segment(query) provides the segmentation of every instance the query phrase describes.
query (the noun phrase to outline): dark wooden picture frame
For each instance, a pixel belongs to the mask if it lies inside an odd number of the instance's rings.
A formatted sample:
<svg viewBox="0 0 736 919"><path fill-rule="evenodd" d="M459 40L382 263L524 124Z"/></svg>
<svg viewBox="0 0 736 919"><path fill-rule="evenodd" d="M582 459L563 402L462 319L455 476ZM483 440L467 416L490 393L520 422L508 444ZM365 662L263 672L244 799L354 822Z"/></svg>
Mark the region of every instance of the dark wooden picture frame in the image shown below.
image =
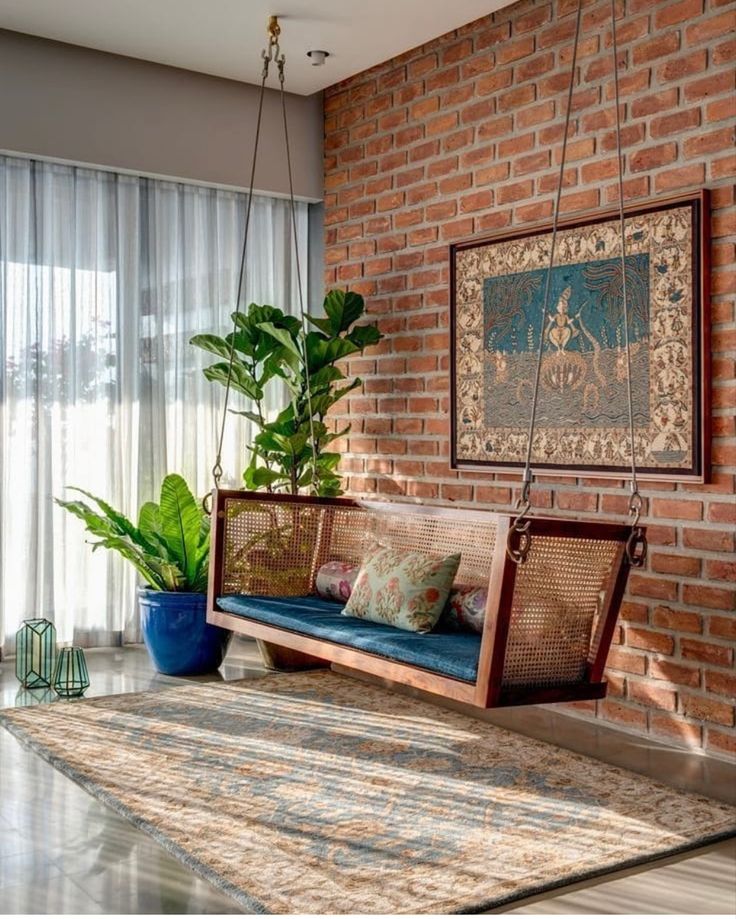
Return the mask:
<svg viewBox="0 0 736 919"><path fill-rule="evenodd" d="M498 360L507 362L503 350L493 352L495 363L492 370L489 344L493 331L486 308L488 285L500 282L508 286L527 275L535 274L536 293L524 294L530 289L519 287L519 297L528 296L524 305L531 310L531 296L541 297L539 276L546 273L538 262L515 273L504 269L494 276L483 274L483 265L493 264L494 254L501 254L508 261L525 253L525 241L539 253L543 249L540 238L551 234L551 223L546 223L511 232L505 231L486 237L453 244L450 248L450 325L451 329L450 382L451 404L451 465L452 469L514 471L522 468L521 444L525 450L531 405L530 397L524 405L517 394L518 415L512 402L502 407L506 420L497 427L486 426L486 420L492 409L487 403L492 372L498 377ZM648 226L648 221L683 218L683 208L689 213L690 236L679 247L689 253L689 260L682 268L681 276L672 278L682 292L685 277L690 323L682 326L684 340L689 343L690 378L689 383L690 414L687 419L686 459L682 463L652 462L655 441L651 441L650 462L637 460L641 479L701 483L709 481L711 438L710 415L711 368L710 363L710 206L708 189L686 194L628 206L625 211L627 230L627 279L629 279L630 242L639 226ZM549 324L546 330L545 358L571 354L574 348L565 349L573 334L584 344L577 346L581 355L585 342L579 321L583 308L566 310L571 290L569 285L558 300L556 317L554 296L550 296L547 311ZM561 475L593 475L597 477L626 478L629 473L628 463L608 461L606 451L600 452L600 462L574 461L572 454L548 449L545 457L533 456L533 468L549 470ZM579 215L559 221L556 253L560 253L561 240L571 247L577 235L584 243L575 243L580 251L595 238L595 233L585 232L600 227L603 249L614 233L612 225L617 223L618 211L612 209L593 214ZM646 301L643 313L648 321L639 356L640 366L646 366L647 391L640 387L638 392L639 404L650 410L654 384L649 377L650 350L652 289L642 286L641 301ZM509 368L511 384L531 390L527 377L514 371L536 357L539 335L531 348L533 332L529 332L528 348L509 354L509 360L526 362L513 364ZM646 260L640 263L648 285L650 276L658 283L662 280L655 272L668 272L680 263L676 254L669 253L670 263L661 255L661 265L655 265L646 251ZM564 268L571 274L597 263L591 258L561 262L556 255L554 271ZM618 437L618 424L608 429L599 424L596 436L604 441L609 432L613 444ZM582 377L586 372L583 360L573 353L570 361L573 371L580 364ZM555 332L554 321L558 318L571 327L571 331ZM617 352L610 337L605 354L613 361ZM508 446L509 455L493 458L493 449ZM665 244L666 235L657 240L661 251L672 249ZM637 426L637 433L645 440L652 428L651 421L648 432ZM559 435L561 443L571 436L569 430ZM620 402L603 402L607 411L613 403L620 408ZM558 353L551 353L554 334ZM596 387L592 386L596 399L603 399ZM541 388L539 405L543 406L545 393ZM590 341L594 339L583 325L582 330ZM521 300L508 300L517 308ZM465 373L469 359L473 370ZM607 253L607 261L614 263L614 257ZM532 325L524 313L528 329ZM512 332L519 338L519 327ZM484 445L480 451L472 445ZM554 432L549 441L554 444ZM659 456L669 455L660 450Z"/></svg>

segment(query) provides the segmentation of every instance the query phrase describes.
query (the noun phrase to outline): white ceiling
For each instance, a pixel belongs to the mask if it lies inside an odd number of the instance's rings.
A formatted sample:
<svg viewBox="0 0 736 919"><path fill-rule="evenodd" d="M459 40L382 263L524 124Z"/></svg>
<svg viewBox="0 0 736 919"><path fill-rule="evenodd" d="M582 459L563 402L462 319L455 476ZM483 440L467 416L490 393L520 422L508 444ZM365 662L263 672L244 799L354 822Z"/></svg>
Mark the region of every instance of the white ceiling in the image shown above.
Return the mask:
<svg viewBox="0 0 736 919"><path fill-rule="evenodd" d="M268 15L279 14L282 27L282 49L287 57L287 89L300 94L308 95L509 4L510 0L71 0L69 0L0 0L0 27L186 69L252 83L260 81L260 53L265 44ZM305 54L310 49L327 50L331 55L323 67L313 67Z"/></svg>

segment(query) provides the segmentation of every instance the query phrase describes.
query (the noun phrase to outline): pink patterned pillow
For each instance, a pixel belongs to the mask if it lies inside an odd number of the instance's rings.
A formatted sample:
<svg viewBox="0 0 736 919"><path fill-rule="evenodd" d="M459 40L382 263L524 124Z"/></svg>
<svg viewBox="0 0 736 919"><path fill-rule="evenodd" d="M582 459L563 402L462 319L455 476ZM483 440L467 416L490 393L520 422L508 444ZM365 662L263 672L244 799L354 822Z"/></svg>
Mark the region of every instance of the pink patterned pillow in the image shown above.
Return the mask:
<svg viewBox="0 0 736 919"><path fill-rule="evenodd" d="M439 558L416 552L377 546L364 557L355 585L343 614L415 632L429 632L436 624L445 605L460 562L460 554Z"/></svg>
<svg viewBox="0 0 736 919"><path fill-rule="evenodd" d="M458 587L453 588L441 618L441 625L459 631L482 633L483 630L488 593L487 588L483 587Z"/></svg>
<svg viewBox="0 0 736 919"><path fill-rule="evenodd" d="M348 600L359 571L359 566L339 561L332 561L321 566L317 573L315 584L317 594L324 599L345 603Z"/></svg>

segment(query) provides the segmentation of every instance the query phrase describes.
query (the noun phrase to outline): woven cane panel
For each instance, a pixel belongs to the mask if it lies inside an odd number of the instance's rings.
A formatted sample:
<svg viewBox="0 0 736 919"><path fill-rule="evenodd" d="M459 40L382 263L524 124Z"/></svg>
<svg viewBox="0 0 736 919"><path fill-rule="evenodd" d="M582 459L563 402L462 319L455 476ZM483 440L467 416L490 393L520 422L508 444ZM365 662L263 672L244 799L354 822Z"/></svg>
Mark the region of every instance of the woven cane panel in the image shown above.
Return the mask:
<svg viewBox="0 0 736 919"><path fill-rule="evenodd" d="M316 550L326 508L318 506L298 505L228 499L225 504L223 567L223 593L238 593L260 596L300 596L312 592L315 572Z"/></svg>
<svg viewBox="0 0 736 919"><path fill-rule="evenodd" d="M379 511L361 512L365 516L359 517L352 512L337 510L333 519L330 560L346 561L359 564L370 545L376 542L395 549L419 552L428 555L442 557L459 552L462 559L454 582L466 585L488 585L497 530L495 518L489 514L487 522L409 512L395 513ZM347 525L343 515L354 517Z"/></svg>
<svg viewBox="0 0 736 919"><path fill-rule="evenodd" d="M616 541L533 536L532 547L526 562L517 569L503 679L504 686L540 687L576 682L583 678L595 624L603 600L612 565L617 557L618 545Z"/></svg>

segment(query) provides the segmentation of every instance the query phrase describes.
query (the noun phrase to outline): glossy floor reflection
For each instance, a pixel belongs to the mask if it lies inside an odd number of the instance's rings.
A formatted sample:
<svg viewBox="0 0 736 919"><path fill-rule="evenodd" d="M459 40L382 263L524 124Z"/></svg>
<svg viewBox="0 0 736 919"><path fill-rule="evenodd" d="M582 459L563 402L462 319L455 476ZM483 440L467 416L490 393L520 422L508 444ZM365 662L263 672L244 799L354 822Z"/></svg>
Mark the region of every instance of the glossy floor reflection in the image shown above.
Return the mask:
<svg viewBox="0 0 736 919"><path fill-rule="evenodd" d="M241 908L194 874L143 833L110 811L0 728L0 913L84 913L236 913ZM525 901L506 911L530 913L736 913L736 841L730 841L689 855ZM487 713L489 720L667 781L671 784L732 801L736 796L733 767L617 732L604 726L592 726L549 709L531 709ZM155 674L142 647L87 651L91 682L88 696L159 689L188 681ZM219 676L202 678L238 679L262 673L254 643L235 641ZM49 700L43 693L20 690L13 671L13 662L0 663L0 706L27 705Z"/></svg>

